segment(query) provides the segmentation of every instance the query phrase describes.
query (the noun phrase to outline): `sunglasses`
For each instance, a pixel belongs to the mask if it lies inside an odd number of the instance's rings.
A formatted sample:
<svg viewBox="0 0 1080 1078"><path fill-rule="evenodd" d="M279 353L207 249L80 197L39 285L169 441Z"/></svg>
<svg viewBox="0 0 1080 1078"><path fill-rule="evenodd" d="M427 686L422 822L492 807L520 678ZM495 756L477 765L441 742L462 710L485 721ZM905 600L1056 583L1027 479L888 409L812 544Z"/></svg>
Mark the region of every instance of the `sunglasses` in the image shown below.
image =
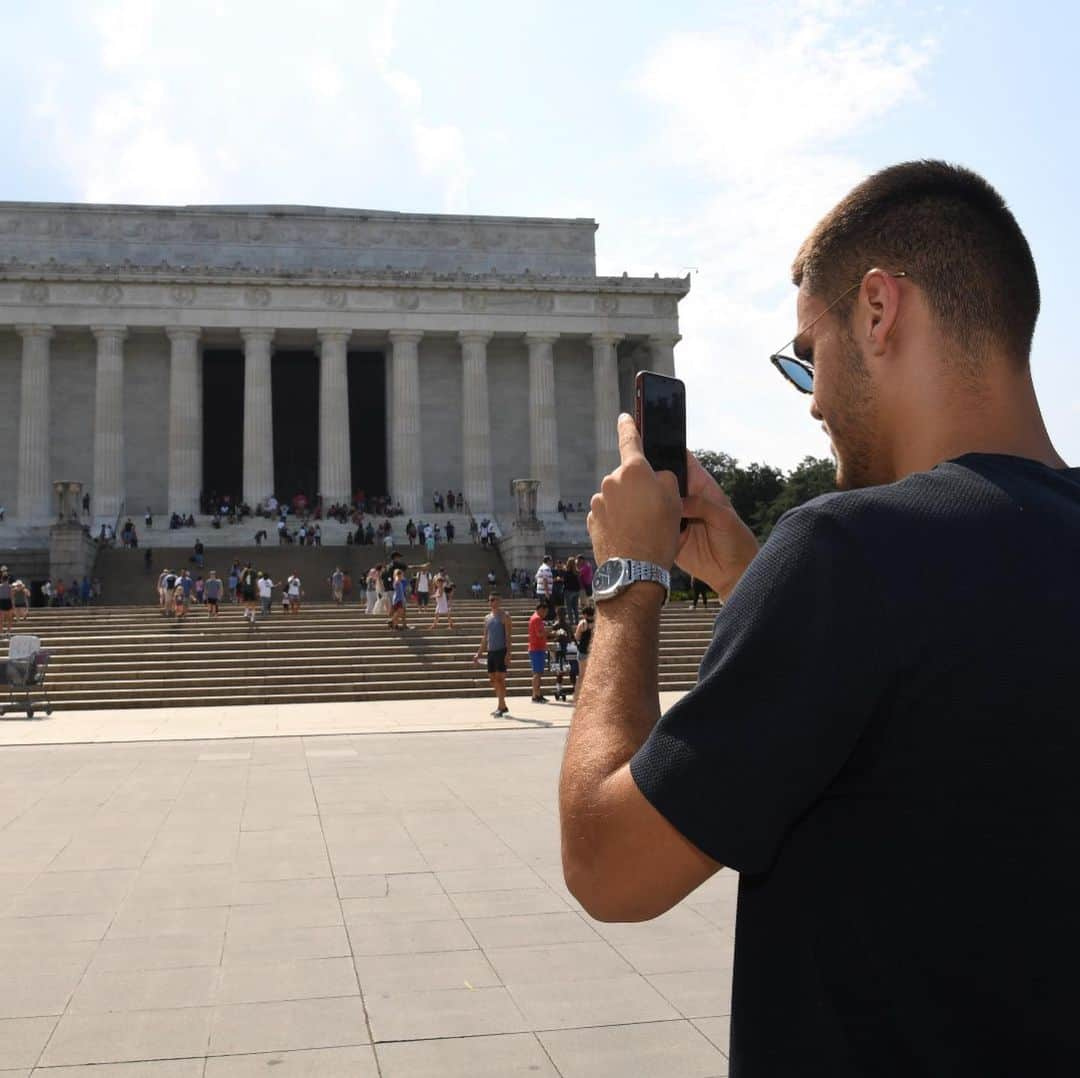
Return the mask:
<svg viewBox="0 0 1080 1078"><path fill-rule="evenodd" d="M862 285L860 281L846 290L826 307L820 314L804 327L785 345L769 357L770 361L777 369L796 389L805 394L810 394L813 390L814 367L812 359L786 353L787 349L792 348L798 353L797 340L838 304ZM905 270L890 274L893 278L903 278L909 276Z"/></svg>

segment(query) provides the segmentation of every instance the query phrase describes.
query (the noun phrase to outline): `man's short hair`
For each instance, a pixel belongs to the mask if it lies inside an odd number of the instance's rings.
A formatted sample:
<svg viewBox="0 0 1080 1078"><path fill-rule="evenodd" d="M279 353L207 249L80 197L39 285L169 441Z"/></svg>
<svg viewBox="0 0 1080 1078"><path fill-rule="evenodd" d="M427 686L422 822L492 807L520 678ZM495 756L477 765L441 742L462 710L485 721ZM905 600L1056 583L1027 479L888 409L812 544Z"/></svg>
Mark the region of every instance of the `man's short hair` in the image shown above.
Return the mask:
<svg viewBox="0 0 1080 1078"><path fill-rule="evenodd" d="M541 600L536 602L535 610L548 609L548 602Z"/></svg>
<svg viewBox="0 0 1080 1078"><path fill-rule="evenodd" d="M804 241L792 266L793 282L829 304L873 268L905 273L922 290L944 336L951 338L968 357L977 358L989 348L1000 349L1018 364L1026 366L1041 300L1035 264L1026 238L1002 197L985 179L970 170L941 161L925 160L894 165L868 177L833 208ZM853 306L853 297L836 306L839 317L846 318Z"/></svg>

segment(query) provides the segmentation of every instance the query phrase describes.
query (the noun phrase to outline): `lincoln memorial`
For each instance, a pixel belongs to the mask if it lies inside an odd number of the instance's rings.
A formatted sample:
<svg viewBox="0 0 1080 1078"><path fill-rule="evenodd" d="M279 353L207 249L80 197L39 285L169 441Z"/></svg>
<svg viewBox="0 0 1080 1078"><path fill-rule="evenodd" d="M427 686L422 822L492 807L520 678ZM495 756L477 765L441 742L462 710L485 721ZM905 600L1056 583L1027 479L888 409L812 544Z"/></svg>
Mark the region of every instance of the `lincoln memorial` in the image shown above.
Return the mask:
<svg viewBox="0 0 1080 1078"><path fill-rule="evenodd" d="M679 303L690 287L686 278L597 277L593 220L431 215L284 206L161 207L0 203L0 375L5 419L0 423L0 500L10 521L45 526L55 515L53 481L77 481L91 494L94 519L155 512L199 513L202 492L230 493L254 506L268 498L320 493L326 503L347 503L357 491L391 495L410 516L429 506L432 490L462 490L474 515L510 512L512 478L539 479L539 512L551 515L560 500L586 501L617 460L615 415L632 407L633 373L645 367L673 374Z"/></svg>

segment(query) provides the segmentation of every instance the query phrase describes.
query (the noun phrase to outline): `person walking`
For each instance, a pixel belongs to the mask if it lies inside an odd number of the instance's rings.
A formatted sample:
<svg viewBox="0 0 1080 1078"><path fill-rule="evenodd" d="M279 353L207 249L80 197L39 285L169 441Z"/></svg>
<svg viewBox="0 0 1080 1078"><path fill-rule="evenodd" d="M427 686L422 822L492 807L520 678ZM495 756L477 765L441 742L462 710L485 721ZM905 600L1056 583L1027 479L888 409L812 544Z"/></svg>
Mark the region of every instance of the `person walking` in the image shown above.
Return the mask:
<svg viewBox="0 0 1080 1078"><path fill-rule="evenodd" d="M211 570L204 586L204 596L209 618L213 619L218 616L220 602L223 590L223 583L217 576L216 571Z"/></svg>
<svg viewBox="0 0 1080 1078"><path fill-rule="evenodd" d="M14 612L14 621L18 622L25 621L29 618L30 609L30 590L22 580L16 579L12 585L12 597Z"/></svg>
<svg viewBox="0 0 1080 1078"><path fill-rule="evenodd" d="M706 582L696 577L691 577L692 609L697 609L699 598L706 610L708 606L708 586Z"/></svg>
<svg viewBox="0 0 1080 1078"><path fill-rule="evenodd" d="M286 585L289 601L289 610L291 615L298 615L300 611L302 592L301 579L295 571L288 577Z"/></svg>
<svg viewBox="0 0 1080 1078"><path fill-rule="evenodd" d="M404 571L400 568L393 570L393 595L390 620L388 626L397 630L404 630L408 628L406 607L408 582Z"/></svg>
<svg viewBox="0 0 1080 1078"><path fill-rule="evenodd" d="M432 583L431 568L430 564L426 563L418 567L416 579L416 592L419 606L424 608L428 606Z"/></svg>
<svg viewBox="0 0 1080 1078"><path fill-rule="evenodd" d="M563 573L563 604L566 610L567 618L571 625L575 625L579 619L579 605L581 588L577 557L572 556L567 559Z"/></svg>
<svg viewBox="0 0 1080 1078"><path fill-rule="evenodd" d="M331 590L332 600L338 605L342 605L344 598L344 591L345 575L339 566L334 568L329 580Z"/></svg>
<svg viewBox="0 0 1080 1078"><path fill-rule="evenodd" d="M269 617L272 612L272 595L273 589L276 585L271 579L270 574L264 572L260 572L257 581L257 588L259 597L261 617Z"/></svg>
<svg viewBox="0 0 1080 1078"><path fill-rule="evenodd" d="M366 573L364 594L365 596L365 614L369 615L374 613L376 604L379 597L378 593L379 587L379 567L373 567Z"/></svg>
<svg viewBox="0 0 1080 1078"><path fill-rule="evenodd" d="M447 627L453 631L454 625L451 610L451 601L453 589L453 585L442 569L434 578L434 585L435 603L433 620L429 629L437 629L440 616L445 616L447 620Z"/></svg>
<svg viewBox="0 0 1080 1078"><path fill-rule="evenodd" d="M575 638L578 650L579 680L584 678L585 672L587 667L589 651L592 640L595 610L591 603L587 602L582 608L582 614L575 628Z"/></svg>
<svg viewBox="0 0 1080 1078"><path fill-rule="evenodd" d="M239 599L243 609L243 615L249 622L251 628L256 628L257 605L259 597L257 593L258 575L248 561L239 573L238 582Z"/></svg>
<svg viewBox="0 0 1080 1078"><path fill-rule="evenodd" d="M1075 855L1080 814L1080 728L1073 686L1080 643L1080 468L1068 466L1049 437L1029 364L1041 297L1031 247L1003 197L979 175L943 161L919 160L886 168L859 183L811 232L794 258L797 335L768 359L792 387L810 396L810 413L833 443L837 489L785 513L761 547L718 484L690 453L685 499L671 473L652 471L630 416L618 418L619 464L592 499L588 527L599 566L593 583L598 616L589 664L565 746L559 793L563 879L586 912L608 923L659 918L725 866L738 874L730 1048L731 1074L855 1078L918 1075L1071 1077L1076 1071L1080 874ZM658 693L660 624L671 564L707 582L723 603L694 688L663 714Z"/></svg>
<svg viewBox="0 0 1080 1078"><path fill-rule="evenodd" d="M547 628L546 623L548 606L546 599L539 599L536 604L534 612L530 617L528 625L528 648L532 678L532 702L547 704L547 698L543 696L541 690L542 678L547 662Z"/></svg>
<svg viewBox="0 0 1080 1078"><path fill-rule="evenodd" d="M14 619L13 583L10 575L6 570L0 573L0 631L6 636L10 636Z"/></svg>
<svg viewBox="0 0 1080 1078"><path fill-rule="evenodd" d="M478 665L482 655L486 653L489 678L496 697L497 707L492 713L493 717L501 718L510 714L506 699L506 681L512 657L512 623L510 615L501 609L501 598L496 593L489 596L489 612L484 620L480 644L473 658L474 665Z"/></svg>

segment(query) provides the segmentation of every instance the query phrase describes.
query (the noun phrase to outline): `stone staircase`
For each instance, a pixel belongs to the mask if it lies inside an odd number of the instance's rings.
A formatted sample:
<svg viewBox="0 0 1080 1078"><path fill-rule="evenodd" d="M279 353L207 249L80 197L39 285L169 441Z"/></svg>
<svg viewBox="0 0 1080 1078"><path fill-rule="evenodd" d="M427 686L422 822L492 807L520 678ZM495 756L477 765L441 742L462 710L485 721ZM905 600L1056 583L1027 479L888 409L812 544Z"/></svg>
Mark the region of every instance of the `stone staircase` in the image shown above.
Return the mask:
<svg viewBox="0 0 1080 1078"><path fill-rule="evenodd" d="M263 704L432 698L434 707L440 697L484 697L491 694L485 667L472 664L488 604L464 598L454 603L455 629L429 630L430 615L409 606L409 631L391 632L383 618L365 615L356 601L340 607L328 602L307 603L298 616L284 616L279 607L252 629L235 606L226 603L217 619L210 621L204 608L195 607L182 622L164 616L155 606L37 609L15 631L38 634L52 656L46 683L55 709L84 709ZM695 683L699 661L711 637L715 609L693 611L683 603L667 607L662 616L660 689L685 691ZM530 691L526 649L527 619L533 605L527 600L508 600L505 605L513 618L515 659L509 677L510 694L518 697ZM553 681L545 675L548 696Z"/></svg>
<svg viewBox="0 0 1080 1078"><path fill-rule="evenodd" d="M282 582L293 572L300 574L306 599L313 602L330 599L328 578L337 565L352 576L357 598L362 579L370 567L388 560L381 545L302 547L274 542L260 546L207 547L202 570L193 563L192 547L152 548L150 567L146 567L146 549L109 548L99 551L95 571L103 586L103 604L111 606L155 604L157 577L162 569L190 570L192 576L207 575L212 568L225 580L233 561L250 562L256 570L268 573L275 582ZM474 579L486 585L487 572L494 569L498 584L505 586L508 578L497 550L468 542L438 545L431 564L436 568L446 568L457 585L459 595L467 591ZM426 549L402 542L396 546L410 566L427 561ZM280 606L280 591L275 591L275 605Z"/></svg>

